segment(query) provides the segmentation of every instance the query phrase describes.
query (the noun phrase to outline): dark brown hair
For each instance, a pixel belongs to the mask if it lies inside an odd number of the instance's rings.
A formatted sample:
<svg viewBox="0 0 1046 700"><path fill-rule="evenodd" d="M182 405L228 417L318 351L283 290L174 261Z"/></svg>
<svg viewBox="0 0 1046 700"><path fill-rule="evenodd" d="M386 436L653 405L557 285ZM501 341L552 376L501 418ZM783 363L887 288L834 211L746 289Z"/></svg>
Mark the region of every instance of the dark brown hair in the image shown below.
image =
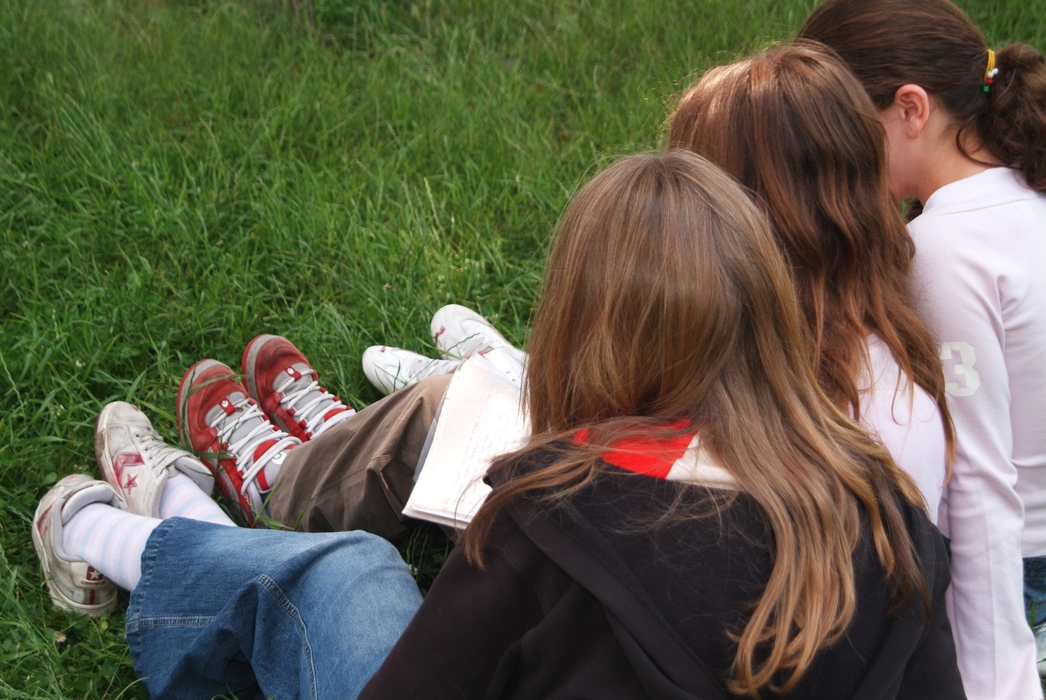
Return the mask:
<svg viewBox="0 0 1046 700"><path fill-rule="evenodd" d="M670 147L692 149L726 170L752 191L767 214L779 244L788 259L810 333L814 364L821 387L839 406L860 418L859 376L871 376L866 337L872 331L883 341L904 373L936 400L942 415L949 451L953 442L941 365L930 333L912 309L906 289L914 246L888 190L883 133L868 97L850 72L825 50L811 44L795 44L709 71L685 94L670 121Z"/></svg>
<svg viewBox="0 0 1046 700"><path fill-rule="evenodd" d="M854 72L880 111L892 104L897 89L906 84L919 85L936 98L957 125L956 143L961 152L968 155L967 136L972 134L1000 163L1020 171L1031 188L1046 192L1046 66L1041 53L1026 44L1014 43L996 52L996 66L999 71L988 91L983 90L988 47L979 30L960 9L947 0L828 0L810 15L799 34L800 38L817 41L832 48Z"/></svg>
<svg viewBox="0 0 1046 700"><path fill-rule="evenodd" d="M585 185L565 213L547 263L545 286L530 339L525 394L535 432L527 448L501 459L492 469L510 475L490 496L467 529L465 547L470 560L481 563L483 541L498 510L524 495L541 501L568 497L610 468L598 458L606 447L626 438L681 421L700 428L701 448L734 476L740 489L762 506L772 530L773 568L765 589L740 636L729 686L735 692L754 695L775 681L784 689L793 688L820 650L840 639L854 616L856 601L852 553L860 535L860 510L867 512L877 555L899 602L924 587L899 503L921 501L917 488L884 448L826 397L817 385L802 337L803 325L789 274L767 223L742 188L719 169L691 152L676 151L660 156L632 156L616 163ZM532 471L512 471L525 454L552 447L555 455L552 465ZM591 437L585 446L572 446L571 438L584 427ZM672 517L695 517L681 510Z"/></svg>

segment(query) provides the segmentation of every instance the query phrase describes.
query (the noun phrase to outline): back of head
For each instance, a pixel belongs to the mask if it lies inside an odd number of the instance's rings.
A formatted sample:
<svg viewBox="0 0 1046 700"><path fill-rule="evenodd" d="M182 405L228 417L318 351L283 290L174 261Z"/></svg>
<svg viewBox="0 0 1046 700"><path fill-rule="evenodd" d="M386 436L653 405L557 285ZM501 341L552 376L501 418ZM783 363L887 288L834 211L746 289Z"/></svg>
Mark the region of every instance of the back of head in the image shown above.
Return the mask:
<svg viewBox="0 0 1046 700"><path fill-rule="evenodd" d="M791 337L799 333L789 279L764 221L740 187L708 162L689 153L672 153L662 156L632 156L616 163L587 183L566 211L547 263L546 283L528 347L531 358L528 372L529 404L536 429L564 431L609 420L642 416L654 421L701 420L701 407L723 376L735 372L763 374L758 334ZM789 302L782 312L782 298Z"/></svg>
<svg viewBox="0 0 1046 700"><path fill-rule="evenodd" d="M996 52L997 72L990 85L985 84L989 50L981 33L965 14L948 0L828 0L809 16L798 37L823 43L838 53L862 83L878 109L884 109L892 103L897 89L906 84L919 85L936 98L957 124L956 144L965 153L965 135L974 135L998 161L1021 172L1033 189L1046 192L1046 71L1042 54L1025 44L1012 44Z"/></svg>
<svg viewBox="0 0 1046 700"><path fill-rule="evenodd" d="M852 550L861 534L859 509L866 511L882 567L901 601L920 586L920 575L902 514L901 501L919 502L918 490L879 444L831 404L817 386L802 337L803 326L785 262L765 220L743 189L725 173L695 154L681 150L658 156L633 156L617 162L584 186L565 213L547 263L545 286L531 333L526 393L535 432L527 449L499 460L500 482L473 520L466 535L466 550L473 561L481 561L482 543L497 511L523 494L555 501L567 499L610 468L599 457L611 445L658 428L664 435L699 432L702 446L764 511L772 529L773 572L738 641L731 690L753 694L773 683L792 688L820 650L841 637L855 612ZM528 472L518 457L539 449L552 452L552 463ZM573 439L581 428L589 433L585 446ZM684 508L671 517L692 517Z"/></svg>
<svg viewBox="0 0 1046 700"><path fill-rule="evenodd" d="M787 257L810 332L815 366L822 389L841 407L860 415L858 381L867 358L867 335L873 331L887 344L899 366L945 410L943 377L931 337L908 303L907 277L914 248L902 218L888 191L883 132L866 92L842 63L821 46L802 43L772 50L710 71L685 93L670 121L670 147L695 151L725 169L753 192L769 217L777 242Z"/></svg>

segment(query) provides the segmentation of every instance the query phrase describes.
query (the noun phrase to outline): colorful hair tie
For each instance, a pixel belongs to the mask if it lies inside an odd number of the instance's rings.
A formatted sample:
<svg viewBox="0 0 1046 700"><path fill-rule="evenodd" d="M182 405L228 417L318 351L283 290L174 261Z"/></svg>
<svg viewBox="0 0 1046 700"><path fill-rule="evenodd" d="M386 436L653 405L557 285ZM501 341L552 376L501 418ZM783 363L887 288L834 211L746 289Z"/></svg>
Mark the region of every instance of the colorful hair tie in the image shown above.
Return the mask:
<svg viewBox="0 0 1046 700"><path fill-rule="evenodd" d="M990 47L987 51L987 64L984 75L984 82L983 91L987 93L994 81L994 78L999 72L995 65L995 53Z"/></svg>

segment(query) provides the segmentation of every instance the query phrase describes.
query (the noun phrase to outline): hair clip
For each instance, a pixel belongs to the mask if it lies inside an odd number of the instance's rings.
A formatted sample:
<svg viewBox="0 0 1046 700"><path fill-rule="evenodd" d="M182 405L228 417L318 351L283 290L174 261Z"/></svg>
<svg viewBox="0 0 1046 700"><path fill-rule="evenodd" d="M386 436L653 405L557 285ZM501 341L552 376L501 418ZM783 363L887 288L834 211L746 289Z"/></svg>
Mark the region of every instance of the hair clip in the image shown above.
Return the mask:
<svg viewBox="0 0 1046 700"><path fill-rule="evenodd" d="M999 71L997 67L995 67L995 53L990 47L987 51L987 63L984 75L984 83L983 90L985 93L989 92L995 77Z"/></svg>

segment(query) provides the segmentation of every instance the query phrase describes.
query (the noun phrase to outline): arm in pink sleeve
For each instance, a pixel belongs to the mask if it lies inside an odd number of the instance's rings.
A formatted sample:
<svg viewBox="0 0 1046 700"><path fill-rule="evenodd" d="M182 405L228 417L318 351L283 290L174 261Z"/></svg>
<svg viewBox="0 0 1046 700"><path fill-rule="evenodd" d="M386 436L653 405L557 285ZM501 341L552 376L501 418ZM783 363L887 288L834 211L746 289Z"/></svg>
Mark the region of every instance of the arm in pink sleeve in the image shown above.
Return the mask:
<svg viewBox="0 0 1046 700"><path fill-rule="evenodd" d="M997 278L998 262L989 253L963 244L940 223L921 226L918 220L912 226L918 249L913 277L913 295L919 312L940 344L948 397L957 437L957 451L952 478L946 490L940 513L940 529L951 539L952 585L948 598L960 668L970 700L1041 698L1033 637L1023 614L1021 541L1024 518L1023 505L1015 490L1017 474L1011 459L1013 439L1010 417L1010 385L1006 367L1003 309Z"/></svg>

